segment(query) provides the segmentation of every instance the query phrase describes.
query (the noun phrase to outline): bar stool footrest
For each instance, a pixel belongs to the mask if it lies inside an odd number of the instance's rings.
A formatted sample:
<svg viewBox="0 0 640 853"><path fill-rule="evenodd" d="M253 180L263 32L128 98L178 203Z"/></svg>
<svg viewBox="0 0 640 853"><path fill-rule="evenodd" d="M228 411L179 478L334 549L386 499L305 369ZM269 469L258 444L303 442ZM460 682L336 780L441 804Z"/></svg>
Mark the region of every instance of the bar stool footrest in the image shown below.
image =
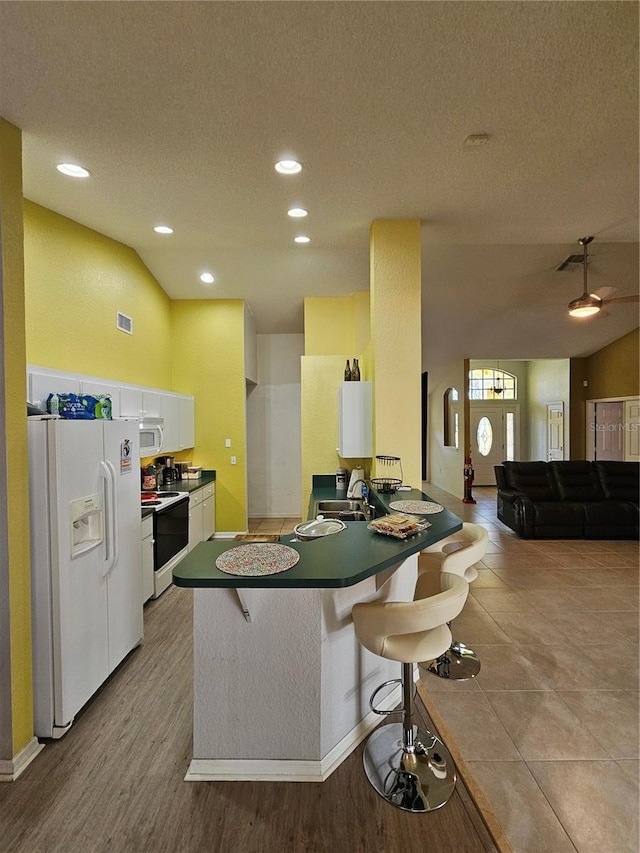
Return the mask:
<svg viewBox="0 0 640 853"><path fill-rule="evenodd" d="M402 679L393 679L384 682L377 687L371 695L369 701L370 709L376 714L383 716L398 713L404 713L404 707L388 710L383 710L377 709L374 705L375 698L382 689L390 685L402 684Z"/></svg>

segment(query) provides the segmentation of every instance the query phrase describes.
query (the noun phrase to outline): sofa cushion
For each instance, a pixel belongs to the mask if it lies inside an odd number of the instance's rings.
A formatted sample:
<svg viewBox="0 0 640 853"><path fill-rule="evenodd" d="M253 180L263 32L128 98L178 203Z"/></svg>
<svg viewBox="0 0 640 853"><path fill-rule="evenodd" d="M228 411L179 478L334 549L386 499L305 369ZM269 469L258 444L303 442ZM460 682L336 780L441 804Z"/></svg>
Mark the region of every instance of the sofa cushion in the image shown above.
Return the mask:
<svg viewBox="0 0 640 853"><path fill-rule="evenodd" d="M599 502L588 502L584 503L585 513L585 533L587 539L603 539L634 538L638 527L638 506L629 502L610 500L604 500Z"/></svg>
<svg viewBox="0 0 640 853"><path fill-rule="evenodd" d="M606 498L616 500L627 501L637 504L639 503L640 483L640 463L631 462L597 461L593 463Z"/></svg>
<svg viewBox="0 0 640 853"><path fill-rule="evenodd" d="M534 529L536 538L554 538L558 536L575 537L583 537L585 527L585 506L581 502L561 501L544 502L540 501L533 504L534 516Z"/></svg>
<svg viewBox="0 0 640 853"><path fill-rule="evenodd" d="M528 496L531 500L550 501L555 501L559 499L559 494L548 463L544 462L517 462L505 461L503 465L507 487L518 491Z"/></svg>
<svg viewBox="0 0 640 853"><path fill-rule="evenodd" d="M556 482L561 500L579 501L583 502L600 501L604 500L604 493L597 472L592 462L586 461L554 461L549 464Z"/></svg>

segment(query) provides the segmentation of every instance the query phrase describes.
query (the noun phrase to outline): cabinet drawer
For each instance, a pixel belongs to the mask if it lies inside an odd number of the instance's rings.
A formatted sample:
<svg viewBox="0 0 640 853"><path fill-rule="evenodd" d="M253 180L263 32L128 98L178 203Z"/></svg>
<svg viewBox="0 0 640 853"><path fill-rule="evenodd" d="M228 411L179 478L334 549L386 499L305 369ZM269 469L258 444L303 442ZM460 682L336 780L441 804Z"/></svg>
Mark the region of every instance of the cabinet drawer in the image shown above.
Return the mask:
<svg viewBox="0 0 640 853"><path fill-rule="evenodd" d="M213 497L214 489L213 485L210 485L201 490L205 499Z"/></svg>
<svg viewBox="0 0 640 853"><path fill-rule="evenodd" d="M200 505L204 498L204 489L200 489L194 492L190 492L189 496L190 508Z"/></svg>

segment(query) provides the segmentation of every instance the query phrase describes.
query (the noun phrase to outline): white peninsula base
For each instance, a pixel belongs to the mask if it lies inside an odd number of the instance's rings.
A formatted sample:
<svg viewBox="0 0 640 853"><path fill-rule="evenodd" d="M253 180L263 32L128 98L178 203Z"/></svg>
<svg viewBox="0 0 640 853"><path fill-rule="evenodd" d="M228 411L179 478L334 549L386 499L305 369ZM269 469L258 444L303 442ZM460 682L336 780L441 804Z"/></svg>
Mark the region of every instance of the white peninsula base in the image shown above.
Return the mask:
<svg viewBox="0 0 640 853"><path fill-rule="evenodd" d="M417 572L417 554L393 568L350 587L326 589L306 588L243 589L243 599L252 617L248 623L233 588L194 588L194 755L185 779L189 781L324 781L382 719L369 710L369 696L381 682L400 677L400 665L371 654L360 646L354 633L350 610L356 602L378 598L403 601L412 599ZM400 688L390 686L386 696L382 691L378 707L389 710L401 702Z"/></svg>

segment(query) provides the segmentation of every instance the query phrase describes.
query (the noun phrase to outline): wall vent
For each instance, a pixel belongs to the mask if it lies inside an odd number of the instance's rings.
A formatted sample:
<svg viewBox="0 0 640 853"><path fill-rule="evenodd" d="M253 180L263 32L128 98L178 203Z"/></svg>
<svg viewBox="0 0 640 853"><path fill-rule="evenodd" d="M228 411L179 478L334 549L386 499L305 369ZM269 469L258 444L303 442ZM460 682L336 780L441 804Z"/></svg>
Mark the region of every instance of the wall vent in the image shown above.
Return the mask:
<svg viewBox="0 0 640 853"><path fill-rule="evenodd" d="M117 320L116 324L118 329L131 335L133 334L133 319L124 313L117 311Z"/></svg>

